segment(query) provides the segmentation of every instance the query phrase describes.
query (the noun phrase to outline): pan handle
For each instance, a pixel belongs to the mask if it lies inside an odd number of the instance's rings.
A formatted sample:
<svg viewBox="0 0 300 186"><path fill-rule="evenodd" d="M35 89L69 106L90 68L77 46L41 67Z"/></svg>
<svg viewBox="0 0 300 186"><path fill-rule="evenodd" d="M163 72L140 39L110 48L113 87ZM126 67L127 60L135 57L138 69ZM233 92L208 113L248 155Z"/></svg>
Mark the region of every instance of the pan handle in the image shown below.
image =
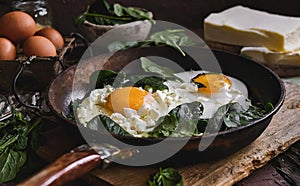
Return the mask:
<svg viewBox="0 0 300 186"><path fill-rule="evenodd" d="M62 185L67 182L76 179L95 168L99 165L104 162L101 158L99 154L94 151L87 149L88 150L82 149L77 149L79 150L74 150L62 156L43 170L27 180L17 185L26 186L38 185L49 186L47 185L55 186Z"/></svg>

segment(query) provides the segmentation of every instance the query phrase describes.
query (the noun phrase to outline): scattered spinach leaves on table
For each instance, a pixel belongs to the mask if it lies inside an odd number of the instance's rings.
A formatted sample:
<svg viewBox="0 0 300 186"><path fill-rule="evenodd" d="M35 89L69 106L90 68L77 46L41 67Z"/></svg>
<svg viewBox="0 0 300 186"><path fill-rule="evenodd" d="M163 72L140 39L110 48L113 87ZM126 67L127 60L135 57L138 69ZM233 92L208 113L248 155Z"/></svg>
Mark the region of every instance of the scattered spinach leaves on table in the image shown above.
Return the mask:
<svg viewBox="0 0 300 186"><path fill-rule="evenodd" d="M30 132L40 123L41 119L40 117L34 121L26 115L20 111L14 110L13 112L13 116L5 120L0 122L0 183L2 183L13 180L16 176L22 166L25 164L27 156L25 151L27 147L28 143L28 139Z"/></svg>
<svg viewBox="0 0 300 186"><path fill-rule="evenodd" d="M111 5L106 1L104 0L95 0L90 6L86 12L77 17L75 21L78 26L84 23L84 21L88 21L95 24L102 25L108 25L123 24L135 21L142 20L148 20L152 22L154 22L152 12L149 11L141 8L135 7L127 7L123 6L118 3L115 3Z"/></svg>
<svg viewBox="0 0 300 186"><path fill-rule="evenodd" d="M138 41L115 41L111 43L108 45L108 49L110 52L114 52L119 50L123 50L125 49L142 47L159 46L168 46L173 48L177 50L184 56L186 56L186 53L182 50L181 46L192 46L196 44L186 33L185 30L181 29L168 29L162 31L156 32L151 35L149 39Z"/></svg>
<svg viewBox="0 0 300 186"><path fill-rule="evenodd" d="M158 172L148 181L148 185L151 186L183 186L182 176L180 175L179 171L173 168L163 168L165 169L160 168Z"/></svg>

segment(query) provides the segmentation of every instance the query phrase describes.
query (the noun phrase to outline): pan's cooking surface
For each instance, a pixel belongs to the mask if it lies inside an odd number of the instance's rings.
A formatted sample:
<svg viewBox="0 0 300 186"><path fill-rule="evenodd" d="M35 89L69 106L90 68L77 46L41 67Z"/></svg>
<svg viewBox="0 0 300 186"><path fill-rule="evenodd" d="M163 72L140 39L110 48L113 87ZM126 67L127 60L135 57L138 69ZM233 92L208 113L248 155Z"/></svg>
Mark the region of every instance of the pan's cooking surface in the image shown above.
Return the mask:
<svg viewBox="0 0 300 186"><path fill-rule="evenodd" d="M198 150L201 137L192 137L176 157L196 155L201 160L211 159L227 155L241 148L250 143L259 136L268 125L272 117L282 104L285 92L282 83L276 75L261 65L242 57L235 55L219 51L212 51L218 60L223 73L236 78L244 82L248 88L250 98L255 102L261 102L265 103L270 102L274 105L275 109L270 113L264 117L246 126L221 132L218 134L212 144L206 150L199 152ZM186 70L195 69L195 64L190 57L184 58L179 54L168 48L158 47L142 48L128 50L119 52L109 58L108 62L104 63L108 56L98 56L85 62L84 71L84 76L80 80L81 84L76 89L72 91L73 80L76 67L74 66L68 69L56 78L49 87L48 100L53 111L67 122L76 125L76 124L66 119L63 115L67 114L69 110L69 105L71 101L77 98L82 98L85 94L89 75L103 65L103 69L119 70L133 60L143 56L153 55L166 57L183 65ZM130 144L139 145L144 145L156 143L162 139L154 139L144 138L138 139L131 137L127 137L117 136L117 138ZM203 54L203 63L209 63L208 59L204 56L206 49L197 49L198 56ZM87 129L97 140L101 134L97 132ZM169 147L171 148L175 141L180 141L182 138L175 138L170 141ZM97 60L97 64L92 62ZM213 135L205 137L206 138L213 136ZM105 139L101 138L100 142Z"/></svg>

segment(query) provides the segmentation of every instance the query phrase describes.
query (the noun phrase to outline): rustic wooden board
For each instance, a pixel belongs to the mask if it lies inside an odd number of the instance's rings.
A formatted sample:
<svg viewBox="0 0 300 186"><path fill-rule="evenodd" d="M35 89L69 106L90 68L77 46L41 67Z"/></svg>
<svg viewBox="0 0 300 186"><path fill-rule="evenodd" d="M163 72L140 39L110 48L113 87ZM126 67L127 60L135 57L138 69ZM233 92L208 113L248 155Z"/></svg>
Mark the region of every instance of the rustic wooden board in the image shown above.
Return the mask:
<svg viewBox="0 0 300 186"><path fill-rule="evenodd" d="M286 150L294 143L300 139L300 87L292 84L286 83L287 95L283 106L273 119L269 126L261 136L251 144L232 155L222 160L180 167L176 167L180 172L183 177L185 185L231 185L248 176L252 171L261 167L278 155ZM135 167L115 166L104 170L98 169L94 170L91 174L114 185L146 185L147 181L153 173L157 171L159 167Z"/></svg>

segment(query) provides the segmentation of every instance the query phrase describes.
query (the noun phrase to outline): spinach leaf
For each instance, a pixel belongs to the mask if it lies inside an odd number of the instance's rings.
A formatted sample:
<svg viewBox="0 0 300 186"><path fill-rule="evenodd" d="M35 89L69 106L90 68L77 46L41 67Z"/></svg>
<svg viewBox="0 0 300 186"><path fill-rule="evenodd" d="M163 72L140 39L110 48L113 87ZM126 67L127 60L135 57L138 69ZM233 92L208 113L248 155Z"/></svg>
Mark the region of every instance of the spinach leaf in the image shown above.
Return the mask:
<svg viewBox="0 0 300 186"><path fill-rule="evenodd" d="M0 124L0 129L1 129L7 126L8 124L9 126L9 121L7 120L3 120L5 121L1 121Z"/></svg>
<svg viewBox="0 0 300 186"><path fill-rule="evenodd" d="M178 106L170 111L167 116L164 116L158 119L157 124L157 125L152 131L148 133L148 137L165 137L172 136L176 137L183 136L190 136L195 135L198 133L197 128L197 123L199 119L203 112L203 105L199 102L193 102L191 103L186 103Z"/></svg>
<svg viewBox="0 0 300 186"><path fill-rule="evenodd" d="M144 9L133 7L129 7L127 8L123 7L123 9L127 14L128 15L138 20L149 20L153 23L154 23L156 22L152 19L153 15L152 12L148 11L145 11Z"/></svg>
<svg viewBox="0 0 300 186"><path fill-rule="evenodd" d="M100 25L108 25L123 24L139 20L148 20L154 23L152 11L151 13L150 11L140 8L134 7L126 7L121 5L117 3L110 5L107 1L103 0L95 0L91 5L87 12L83 14L82 14L75 19L76 25L79 26L86 20L92 23ZM103 7L105 8L103 11Z"/></svg>
<svg viewBox="0 0 300 186"><path fill-rule="evenodd" d="M40 119L37 119L34 123L32 118L30 121L30 117L26 115L19 111L14 110L12 117L2 122L6 123L4 127L1 128L0 133L0 183L6 182L14 179L16 175L24 164L26 160L26 154L25 150L28 144L28 136L32 129L39 123Z"/></svg>
<svg viewBox="0 0 300 186"><path fill-rule="evenodd" d="M144 41L125 41L123 42L119 41L115 41L109 44L108 47L109 52L115 52L119 50L123 50L131 48L146 47L152 46L154 42L146 40Z"/></svg>
<svg viewBox="0 0 300 186"><path fill-rule="evenodd" d="M178 126L176 129L175 133L172 134L172 136L192 136L197 134L198 133L197 128L197 124L200 117L203 113L204 108L202 104L199 102L194 102L190 103L187 103L180 105L177 111L175 109L174 111L176 112L176 116L178 119Z"/></svg>
<svg viewBox="0 0 300 186"><path fill-rule="evenodd" d="M126 17L119 17L107 15L96 13L85 13L76 18L76 24L79 25L83 24L86 20L92 23L94 23L100 25L108 25L123 24L128 23L134 21L132 18Z"/></svg>
<svg viewBox="0 0 300 186"><path fill-rule="evenodd" d="M112 134L116 135L127 136L133 136L130 134L119 125L111 119L108 117L104 115L100 115L93 118L89 123L88 121L87 127L92 130L99 131L101 131L100 132L104 130L104 128L109 132Z"/></svg>
<svg viewBox="0 0 300 186"><path fill-rule="evenodd" d="M5 148L5 149L0 155L0 183L3 183L11 180L15 178L21 167L25 164L26 160L26 154L24 151L20 151L14 150L10 148Z"/></svg>
<svg viewBox="0 0 300 186"><path fill-rule="evenodd" d="M146 72L155 73L159 75L164 79L179 80L177 81L183 82L183 80L178 77L174 75L174 71L172 69L162 66L159 65L153 62L147 58L143 57L140 58L142 69Z"/></svg>
<svg viewBox="0 0 300 186"><path fill-rule="evenodd" d="M116 16L120 17L125 16L125 11L124 13L123 8L120 4L116 3L114 4L113 5L113 11Z"/></svg>
<svg viewBox="0 0 300 186"><path fill-rule="evenodd" d="M158 124L159 125L155 127L154 130L148 133L148 137L154 137L152 138L162 137L166 137L171 136L174 131L175 131L177 126L178 126L178 122L176 116L171 114L167 114L169 115L159 118L157 122Z"/></svg>
<svg viewBox="0 0 300 186"><path fill-rule="evenodd" d="M270 103L265 104L263 108L256 106L252 105L246 110L244 110L240 104L236 103L235 103L231 105L230 109L226 115L224 119L224 124L225 124L227 128L231 128L236 127L243 126L247 124L252 121L253 121L262 117L267 113L273 109L273 105Z"/></svg>
<svg viewBox="0 0 300 186"><path fill-rule="evenodd" d="M164 85L165 79L159 77L153 76L147 76L137 81L134 85L134 87L141 87L145 90L155 92L158 90L168 90L168 86Z"/></svg>
<svg viewBox="0 0 300 186"><path fill-rule="evenodd" d="M157 46L168 46L173 48L177 50L184 56L186 56L185 52L180 48L183 46L192 46L196 44L185 32L184 30L180 29L169 29L158 32L157 32L151 35L149 39L145 40L137 41L125 41L123 42L119 41L115 41L109 44L108 46L109 52L113 52L130 48L144 47Z"/></svg>
<svg viewBox="0 0 300 186"><path fill-rule="evenodd" d="M183 186L182 176L180 174L176 169L172 168L166 168L164 169L160 168L158 172L154 175L152 179L148 181L148 185L151 186Z"/></svg>
<svg viewBox="0 0 300 186"><path fill-rule="evenodd" d="M103 86L110 85L116 87L120 87L124 83L126 75L125 73L121 72L118 73L111 70L98 70L94 72L93 72L91 76L90 77L90 83L91 89L100 89L105 87Z"/></svg>
<svg viewBox="0 0 300 186"><path fill-rule="evenodd" d="M2 152L7 148L11 146L18 140L19 136L18 134L5 133L0 140L0 152Z"/></svg>
<svg viewBox="0 0 300 186"><path fill-rule="evenodd" d="M113 42L108 45L108 49L110 52L114 52L119 50L123 50L129 48L134 48L142 46L140 44L140 42L136 41L129 41L123 42L119 41L115 41Z"/></svg>
<svg viewBox="0 0 300 186"><path fill-rule="evenodd" d="M185 31L181 29L174 29L172 30L167 30L155 33L150 37L150 40L154 41L154 42L156 46L165 45L172 47L176 49L184 56L186 55L184 51L179 47L182 46L191 46L195 44L185 33Z"/></svg>
<svg viewBox="0 0 300 186"><path fill-rule="evenodd" d="M213 117L208 120L208 122L207 127L205 132L208 133L214 133L219 132L224 123L224 118L230 109L234 104L239 104L237 103L230 103L225 105L224 105L218 108L216 112L213 116Z"/></svg>
<svg viewBox="0 0 300 186"><path fill-rule="evenodd" d="M12 147L12 149L19 151L23 150L27 147L28 137L23 134L24 135L19 135L17 140L15 142Z"/></svg>
<svg viewBox="0 0 300 186"><path fill-rule="evenodd" d="M207 121L207 127L205 132L208 133L213 133L217 132L221 130L229 130L227 129L243 126L248 124L253 121L262 117L267 113L273 109L273 105L270 103L265 104L263 107L260 107L252 105L246 110L242 108L242 107L239 103L235 102L233 103L229 103L218 108L216 112L213 117L207 120L202 120L202 121L200 125L204 126L203 122ZM196 127L199 129L200 127L201 126Z"/></svg>

